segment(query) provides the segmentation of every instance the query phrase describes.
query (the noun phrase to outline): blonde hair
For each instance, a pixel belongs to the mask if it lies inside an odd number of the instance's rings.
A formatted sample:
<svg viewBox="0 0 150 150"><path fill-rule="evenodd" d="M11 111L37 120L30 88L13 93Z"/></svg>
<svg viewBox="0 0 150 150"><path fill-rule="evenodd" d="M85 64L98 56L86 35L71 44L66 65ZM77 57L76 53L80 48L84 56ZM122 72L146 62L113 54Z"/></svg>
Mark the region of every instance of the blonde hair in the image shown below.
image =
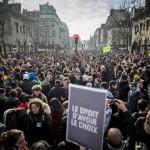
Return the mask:
<svg viewBox="0 0 150 150"><path fill-rule="evenodd" d="M41 91L42 89L43 88L39 85L35 85L32 87L32 91Z"/></svg>

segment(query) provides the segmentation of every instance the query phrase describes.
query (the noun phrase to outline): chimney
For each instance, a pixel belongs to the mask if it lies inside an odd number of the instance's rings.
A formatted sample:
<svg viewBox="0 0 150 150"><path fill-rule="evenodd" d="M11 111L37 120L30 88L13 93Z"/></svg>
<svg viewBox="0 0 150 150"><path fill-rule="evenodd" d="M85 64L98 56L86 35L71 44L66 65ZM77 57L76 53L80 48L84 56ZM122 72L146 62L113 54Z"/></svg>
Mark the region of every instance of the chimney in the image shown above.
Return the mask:
<svg viewBox="0 0 150 150"><path fill-rule="evenodd" d="M150 9L150 0L145 0L145 7L148 12Z"/></svg>

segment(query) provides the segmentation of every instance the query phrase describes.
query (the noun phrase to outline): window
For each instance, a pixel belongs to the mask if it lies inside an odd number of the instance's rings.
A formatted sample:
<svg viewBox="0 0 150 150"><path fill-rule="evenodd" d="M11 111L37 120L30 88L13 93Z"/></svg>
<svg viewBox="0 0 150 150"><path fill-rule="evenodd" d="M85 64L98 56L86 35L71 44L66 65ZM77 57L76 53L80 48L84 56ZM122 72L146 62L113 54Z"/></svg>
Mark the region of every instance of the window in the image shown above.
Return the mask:
<svg viewBox="0 0 150 150"><path fill-rule="evenodd" d="M31 31L30 30L30 26L28 29L28 33L30 36Z"/></svg>
<svg viewBox="0 0 150 150"><path fill-rule="evenodd" d="M52 37L55 37L55 31L52 31Z"/></svg>
<svg viewBox="0 0 150 150"><path fill-rule="evenodd" d="M150 30L149 29L150 24L150 20L147 20L146 23L146 31Z"/></svg>
<svg viewBox="0 0 150 150"><path fill-rule="evenodd" d="M135 24L135 36L137 33L137 26Z"/></svg>
<svg viewBox="0 0 150 150"><path fill-rule="evenodd" d="M143 23L140 23L140 34L142 31L143 27Z"/></svg>
<svg viewBox="0 0 150 150"><path fill-rule="evenodd" d="M23 34L25 34L25 26L23 26Z"/></svg>
<svg viewBox="0 0 150 150"><path fill-rule="evenodd" d="M22 33L22 27L20 25L20 33Z"/></svg>
<svg viewBox="0 0 150 150"><path fill-rule="evenodd" d="M17 34L19 31L18 26L19 28L19 23L17 22L15 22L16 32Z"/></svg>
<svg viewBox="0 0 150 150"><path fill-rule="evenodd" d="M143 31L145 31L145 22L143 26Z"/></svg>

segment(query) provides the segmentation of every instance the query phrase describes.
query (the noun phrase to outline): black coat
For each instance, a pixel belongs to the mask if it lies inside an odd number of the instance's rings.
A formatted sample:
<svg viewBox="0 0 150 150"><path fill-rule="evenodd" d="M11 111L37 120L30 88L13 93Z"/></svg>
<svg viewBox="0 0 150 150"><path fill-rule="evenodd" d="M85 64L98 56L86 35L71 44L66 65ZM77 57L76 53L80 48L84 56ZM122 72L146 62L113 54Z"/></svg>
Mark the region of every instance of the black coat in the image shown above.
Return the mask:
<svg viewBox="0 0 150 150"><path fill-rule="evenodd" d="M48 94L51 88L51 84L46 84L42 85L42 94L43 92L46 96L47 98L48 96Z"/></svg>
<svg viewBox="0 0 150 150"><path fill-rule="evenodd" d="M32 93L32 87L33 85L31 80L25 80L20 84L20 88L24 91L23 92L29 95L33 94Z"/></svg>
<svg viewBox="0 0 150 150"><path fill-rule="evenodd" d="M140 98L139 99L140 92L139 91L135 91L134 93L128 96L128 101L130 112L133 113L137 111L137 105L138 101Z"/></svg>
<svg viewBox="0 0 150 150"><path fill-rule="evenodd" d="M4 96L0 96L0 121L1 123L4 111L4 106L6 99Z"/></svg>
<svg viewBox="0 0 150 150"><path fill-rule="evenodd" d="M39 115L34 115L28 112L25 115L24 113L24 117L22 125L24 126L24 130L26 137L27 135L27 140L29 143L29 145L33 144L33 143L38 141L43 140L47 141L50 145L53 143L53 137L52 124L50 116L44 113Z"/></svg>
<svg viewBox="0 0 150 150"><path fill-rule="evenodd" d="M62 119L61 128L60 126L59 140L58 138L59 142L66 141L66 137L67 123L67 116L66 116ZM68 142L66 142L67 146L67 150L79 150L79 146L76 145L72 143Z"/></svg>
<svg viewBox="0 0 150 150"><path fill-rule="evenodd" d="M122 142L122 146L121 144L118 148L115 148L112 146L108 144L107 140L104 140L103 146L103 150L133 150L131 149L130 149L128 145L123 143Z"/></svg>
<svg viewBox="0 0 150 150"><path fill-rule="evenodd" d="M149 150L150 148L150 134L147 134L144 130L144 123L146 118L144 117L142 117L138 119L135 124L135 136L134 134L135 138L136 141L144 143L147 147Z"/></svg>
<svg viewBox="0 0 150 150"><path fill-rule="evenodd" d="M109 82L109 78L108 73L107 71L103 71L102 74L101 79L102 77L101 81L102 79L102 82Z"/></svg>
<svg viewBox="0 0 150 150"><path fill-rule="evenodd" d="M118 94L117 92L118 96L117 97L125 102L126 102L128 98L128 94L129 90L130 90L128 81L122 81L118 83Z"/></svg>
<svg viewBox="0 0 150 150"><path fill-rule="evenodd" d="M61 100L61 97L65 98L65 92L64 88L60 87L61 86L57 86L55 87L54 87L50 90L48 96L49 94L48 99L50 100L52 98L59 98L57 99Z"/></svg>
<svg viewBox="0 0 150 150"><path fill-rule="evenodd" d="M9 97L4 103L4 111L8 109L17 108L21 103L17 97Z"/></svg>
<svg viewBox="0 0 150 150"><path fill-rule="evenodd" d="M129 111L125 112L119 111L121 112L113 114L109 125L109 128L116 128L120 129L120 130L122 133L125 139L129 133L130 135L131 130L133 126L133 119L130 112Z"/></svg>
<svg viewBox="0 0 150 150"><path fill-rule="evenodd" d="M38 98L42 100L43 102L48 104L48 101L46 96L42 93L38 96L38 97L33 94L31 95L33 99L34 98Z"/></svg>

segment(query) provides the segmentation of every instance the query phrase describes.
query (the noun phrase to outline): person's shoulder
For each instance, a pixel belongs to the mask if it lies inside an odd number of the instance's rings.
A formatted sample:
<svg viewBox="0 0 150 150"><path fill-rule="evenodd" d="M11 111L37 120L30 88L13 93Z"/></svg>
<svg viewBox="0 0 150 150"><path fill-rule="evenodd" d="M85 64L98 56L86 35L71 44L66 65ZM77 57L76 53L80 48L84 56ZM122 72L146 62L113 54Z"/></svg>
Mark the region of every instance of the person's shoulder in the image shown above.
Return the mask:
<svg viewBox="0 0 150 150"><path fill-rule="evenodd" d="M55 90L56 88L54 85L51 89L51 90Z"/></svg>
<svg viewBox="0 0 150 150"><path fill-rule="evenodd" d="M139 125L143 124L146 118L144 117L140 117L136 120L135 124L136 126Z"/></svg>
<svg viewBox="0 0 150 150"><path fill-rule="evenodd" d="M41 93L42 98L43 97L45 97L47 96L43 93Z"/></svg>

